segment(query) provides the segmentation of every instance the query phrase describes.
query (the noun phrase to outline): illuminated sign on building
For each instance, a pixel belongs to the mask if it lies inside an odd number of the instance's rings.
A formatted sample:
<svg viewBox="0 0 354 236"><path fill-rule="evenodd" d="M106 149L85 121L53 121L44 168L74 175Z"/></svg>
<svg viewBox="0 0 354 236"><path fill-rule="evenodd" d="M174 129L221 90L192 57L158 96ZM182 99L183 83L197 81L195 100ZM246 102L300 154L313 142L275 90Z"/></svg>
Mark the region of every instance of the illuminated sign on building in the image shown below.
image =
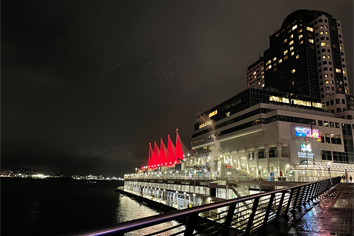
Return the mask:
<svg viewBox="0 0 354 236"><path fill-rule="evenodd" d="M301 152L298 152L298 157L303 158L313 158L314 156L314 154L312 152L312 147L310 143L306 144L307 143L301 143Z"/></svg>
<svg viewBox="0 0 354 236"><path fill-rule="evenodd" d="M310 128L299 127L295 127L295 133L296 137L311 137L315 139L319 139L321 138L320 131L316 129L312 129L312 133Z"/></svg>

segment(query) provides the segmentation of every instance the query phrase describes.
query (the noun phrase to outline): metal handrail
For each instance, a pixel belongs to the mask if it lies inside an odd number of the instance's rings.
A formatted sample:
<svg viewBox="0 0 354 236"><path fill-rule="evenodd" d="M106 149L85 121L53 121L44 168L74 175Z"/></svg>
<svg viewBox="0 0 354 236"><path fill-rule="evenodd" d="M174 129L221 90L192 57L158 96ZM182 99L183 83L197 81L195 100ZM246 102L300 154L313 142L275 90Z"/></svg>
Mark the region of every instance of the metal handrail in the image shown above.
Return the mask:
<svg viewBox="0 0 354 236"><path fill-rule="evenodd" d="M278 209L276 214L275 219L279 217L281 210L285 207L284 215L287 215L289 210L295 210L296 207L300 207L301 205L322 195L334 185L340 182L340 177L335 178L316 181L309 183L300 184L296 186L288 187L264 193L250 195L235 199L226 200L222 202L199 206L187 209L170 212L162 214L134 220L118 224L114 226L106 226L96 230L84 231L74 234L82 236L91 235L121 235L125 233L170 221L177 220L181 218L188 217L185 230L179 233L184 232L184 235L192 235L195 228L199 212L200 213L223 207L229 207L227 215L223 224L215 223L223 227L223 235L229 231L230 225L235 215L235 208L237 204L247 201L253 201L252 211L245 217L248 217L248 222L240 226L243 230L240 232L247 236L252 228L253 221L257 211L263 213L264 208L258 210L258 203L262 197L270 196L263 221L264 221L263 226L267 225L269 216L272 208L273 201L277 194L281 194L281 198L278 205L275 207ZM289 194L286 205L283 207L283 202L285 194ZM257 225L260 222L259 217L257 217ZM253 228L260 228L254 225ZM241 212L237 213L238 214L244 214Z"/></svg>

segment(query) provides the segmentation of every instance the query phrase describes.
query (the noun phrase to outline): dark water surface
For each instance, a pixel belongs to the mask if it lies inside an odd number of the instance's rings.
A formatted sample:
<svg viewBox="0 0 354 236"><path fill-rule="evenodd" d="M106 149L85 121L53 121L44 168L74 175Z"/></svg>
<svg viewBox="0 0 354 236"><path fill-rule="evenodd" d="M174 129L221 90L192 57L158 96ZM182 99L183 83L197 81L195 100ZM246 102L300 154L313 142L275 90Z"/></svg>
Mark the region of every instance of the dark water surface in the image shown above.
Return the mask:
<svg viewBox="0 0 354 236"><path fill-rule="evenodd" d="M12 235L16 236L25 235L54 235L77 232L83 230L127 221L148 216L159 214L159 212L151 209L125 196L116 193L115 188L123 185L123 182L117 181L97 181L96 184L90 185L83 181L67 179L50 179L42 180L1 178L1 236Z"/></svg>

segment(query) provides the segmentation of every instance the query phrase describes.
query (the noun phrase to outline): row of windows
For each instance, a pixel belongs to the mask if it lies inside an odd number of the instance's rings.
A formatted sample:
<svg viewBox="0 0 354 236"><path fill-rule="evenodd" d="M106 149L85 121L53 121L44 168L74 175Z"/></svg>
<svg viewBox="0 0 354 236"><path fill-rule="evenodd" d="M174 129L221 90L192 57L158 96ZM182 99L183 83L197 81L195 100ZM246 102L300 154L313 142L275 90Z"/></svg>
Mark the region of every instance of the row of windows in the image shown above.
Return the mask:
<svg viewBox="0 0 354 236"><path fill-rule="evenodd" d="M222 131L220 131L220 136L224 135L237 131L253 126L260 124L266 124L271 123L277 121L281 121L297 123L305 124L310 125L315 125L316 121L317 120L303 118L299 117L294 117L278 115L276 115L269 118L262 118L254 120L250 122L245 123L241 125Z"/></svg>
<svg viewBox="0 0 354 236"><path fill-rule="evenodd" d="M341 136L339 135L329 134L325 134L325 135L321 137L321 142L324 143L333 144L337 144L341 145L342 144L341 140Z"/></svg>
<svg viewBox="0 0 354 236"><path fill-rule="evenodd" d="M354 153L341 152L337 152L333 151L333 160L334 162L343 163L354 163ZM322 160L328 161L332 161L332 152L330 151L325 150L321 150L321 154Z"/></svg>
<svg viewBox="0 0 354 236"><path fill-rule="evenodd" d="M263 108L259 108L247 113L229 120L225 122L219 124L215 126L215 129L217 129L225 126L239 121L253 116L261 113L265 114L273 110L269 109ZM203 131L202 131L192 135L192 138L196 137L209 132L209 130L205 130ZM228 114L225 115L228 116L230 115L230 112L228 112ZM210 122L211 123L207 125L209 125L212 123ZM204 125L203 127L205 127Z"/></svg>

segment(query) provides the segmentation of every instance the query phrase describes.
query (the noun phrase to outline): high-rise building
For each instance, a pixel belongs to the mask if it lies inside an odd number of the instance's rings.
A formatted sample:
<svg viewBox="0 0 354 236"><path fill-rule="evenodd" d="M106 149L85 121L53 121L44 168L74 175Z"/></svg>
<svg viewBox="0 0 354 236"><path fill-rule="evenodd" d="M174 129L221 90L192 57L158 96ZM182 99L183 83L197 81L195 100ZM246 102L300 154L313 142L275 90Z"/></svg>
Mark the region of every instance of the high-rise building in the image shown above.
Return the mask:
<svg viewBox="0 0 354 236"><path fill-rule="evenodd" d="M263 61L259 60L250 66L248 70L253 69L254 65L264 63L264 86L256 88L268 87L275 88L281 91L300 94L308 96L314 101L322 103L324 110L332 113L336 113L336 117L345 117L352 116L352 111L348 111L348 107L353 101L348 100L349 89L347 68L344 49L343 34L340 22L327 13L322 11L302 10L298 10L287 16L283 22L279 30L270 36L270 47L264 53ZM247 80L249 87L254 87L249 83L249 76Z"/></svg>
<svg viewBox="0 0 354 236"><path fill-rule="evenodd" d="M264 81L264 61L262 57L259 57L261 58L247 68L247 87L250 88L258 88L260 89L264 87L265 86Z"/></svg>

